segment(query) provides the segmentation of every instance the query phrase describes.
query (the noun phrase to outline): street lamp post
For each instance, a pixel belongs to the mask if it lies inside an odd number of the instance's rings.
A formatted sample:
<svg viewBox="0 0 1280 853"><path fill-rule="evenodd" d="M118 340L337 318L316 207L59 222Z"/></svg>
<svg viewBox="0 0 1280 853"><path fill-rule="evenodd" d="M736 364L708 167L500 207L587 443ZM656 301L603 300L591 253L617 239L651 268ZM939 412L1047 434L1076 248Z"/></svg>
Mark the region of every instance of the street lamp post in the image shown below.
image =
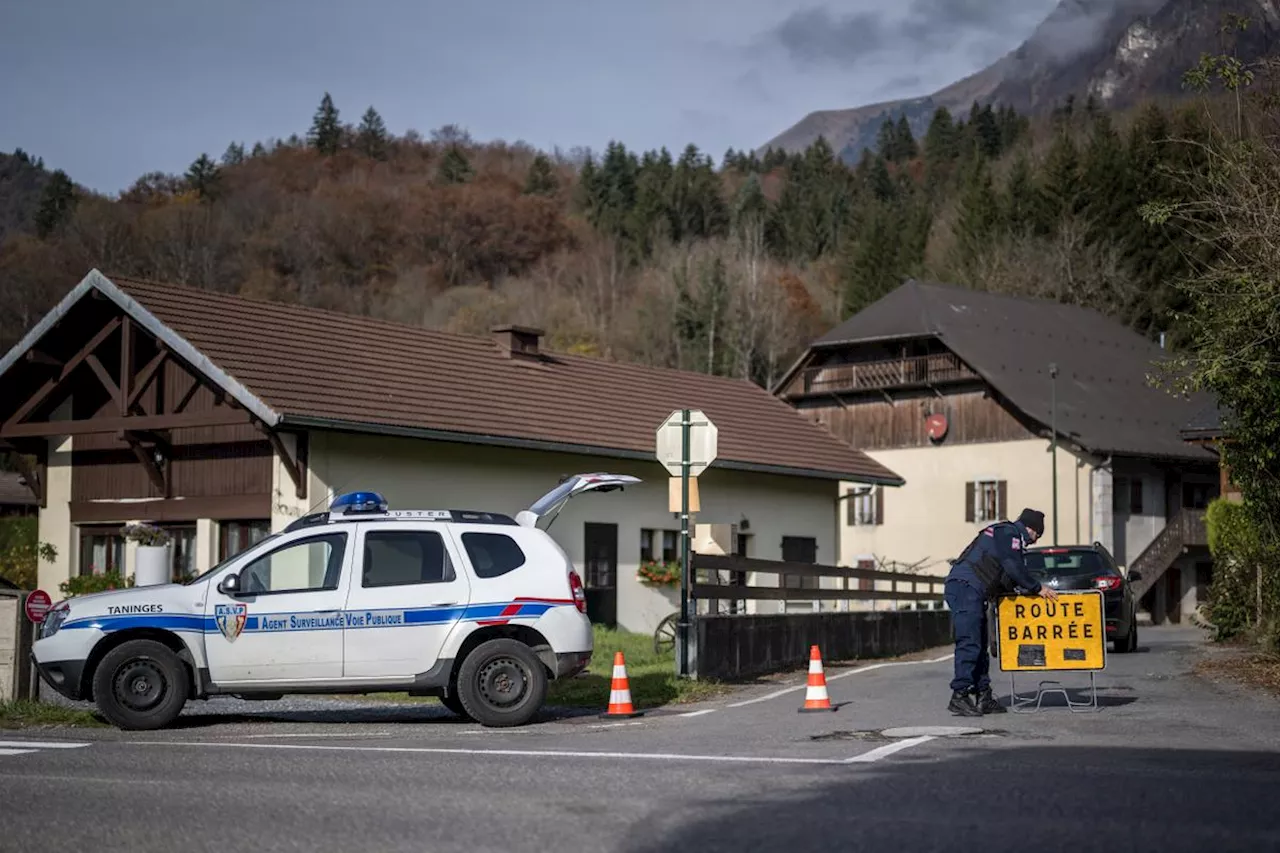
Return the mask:
<svg viewBox="0 0 1280 853"><path fill-rule="evenodd" d="M1058 371L1056 363L1049 363L1049 373L1051 380L1051 437L1052 491L1053 545L1058 545L1058 477L1056 459L1057 441L1056 418L1056 378Z"/></svg>

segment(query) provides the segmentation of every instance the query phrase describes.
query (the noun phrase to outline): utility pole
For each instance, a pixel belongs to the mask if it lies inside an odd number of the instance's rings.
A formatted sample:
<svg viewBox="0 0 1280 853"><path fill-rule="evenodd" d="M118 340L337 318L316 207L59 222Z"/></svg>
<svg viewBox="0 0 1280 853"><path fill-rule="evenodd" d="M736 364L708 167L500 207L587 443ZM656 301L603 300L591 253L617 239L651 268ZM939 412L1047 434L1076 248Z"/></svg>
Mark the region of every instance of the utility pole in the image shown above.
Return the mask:
<svg viewBox="0 0 1280 853"><path fill-rule="evenodd" d="M1056 378L1058 371L1056 363L1049 363L1049 373L1051 380L1051 442L1052 474L1052 491L1053 543L1056 547L1059 543L1058 506L1058 474L1056 461L1057 441L1056 418Z"/></svg>

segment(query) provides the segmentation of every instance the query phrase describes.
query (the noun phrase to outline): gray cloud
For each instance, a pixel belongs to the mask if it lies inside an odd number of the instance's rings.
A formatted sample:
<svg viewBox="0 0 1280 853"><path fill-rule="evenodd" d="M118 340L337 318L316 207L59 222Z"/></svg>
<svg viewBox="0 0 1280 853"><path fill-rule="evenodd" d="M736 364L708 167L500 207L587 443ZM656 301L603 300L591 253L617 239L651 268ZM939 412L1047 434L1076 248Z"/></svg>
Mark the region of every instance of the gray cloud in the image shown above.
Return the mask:
<svg viewBox="0 0 1280 853"><path fill-rule="evenodd" d="M764 39L783 49L791 60L801 66L828 65L849 67L890 54L912 59L927 51L972 57L988 63L1012 49L1035 28L1036 36L1054 54L1077 52L1097 39L1119 5L1148 7L1160 5L1167 0L1060 0L1055 9L1051 0L910 0L903 12L895 15L891 8L838 14L825 7L813 7L792 13L767 33Z"/></svg>
<svg viewBox="0 0 1280 853"><path fill-rule="evenodd" d="M867 52L881 49L888 35L885 23L878 13L863 12L837 18L828 10L821 8L812 8L795 12L779 24L772 35L794 60L803 63L822 63L845 64L856 62Z"/></svg>

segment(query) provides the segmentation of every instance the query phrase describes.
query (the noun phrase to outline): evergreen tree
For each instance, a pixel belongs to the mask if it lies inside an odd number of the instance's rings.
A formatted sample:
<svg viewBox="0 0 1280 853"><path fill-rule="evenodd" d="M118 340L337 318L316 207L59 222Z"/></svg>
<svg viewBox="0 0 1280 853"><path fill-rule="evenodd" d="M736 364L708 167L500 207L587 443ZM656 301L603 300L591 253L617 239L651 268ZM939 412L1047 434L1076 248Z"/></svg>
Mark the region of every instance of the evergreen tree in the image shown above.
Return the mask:
<svg viewBox="0 0 1280 853"><path fill-rule="evenodd" d="M371 105L364 114L356 134L356 144L359 151L367 157L377 160L385 160L387 156L388 140L389 136L383 119Z"/></svg>
<svg viewBox="0 0 1280 853"><path fill-rule="evenodd" d="M335 106L330 94L326 92L316 113L308 137L310 144L318 150L322 155L329 156L336 154L339 149L342 138L342 127L339 120L339 112Z"/></svg>
<svg viewBox="0 0 1280 853"><path fill-rule="evenodd" d="M899 161L911 160L919 155L919 148L915 139L908 120L904 112L899 118L895 126L895 158Z"/></svg>
<svg viewBox="0 0 1280 853"><path fill-rule="evenodd" d="M877 155L871 162L868 186L873 196L882 203L890 201L896 196L896 186L890 173L885 158Z"/></svg>
<svg viewBox="0 0 1280 853"><path fill-rule="evenodd" d="M58 227L69 219L78 202L78 193L73 183L65 172L60 169L53 172L45 186L37 209L34 215L34 220L37 236L41 239L46 239L56 231Z"/></svg>
<svg viewBox="0 0 1280 853"><path fill-rule="evenodd" d="M253 158L258 158L266 155L267 151L262 142L259 141L254 144L250 156Z"/></svg>
<svg viewBox="0 0 1280 853"><path fill-rule="evenodd" d="M458 145L449 145L445 151L437 170L437 181L442 184L451 185L465 183L471 180L474 175L474 171L466 155Z"/></svg>
<svg viewBox="0 0 1280 853"><path fill-rule="evenodd" d="M1059 132L1049 150L1039 176L1040 199L1043 205L1041 221L1055 225L1065 216L1074 215L1080 212L1082 202L1079 152L1071 136L1065 132Z"/></svg>
<svg viewBox="0 0 1280 853"><path fill-rule="evenodd" d="M954 165L960 154L960 134L949 110L943 106L935 110L924 139L924 155L926 174L926 183L931 192L939 191L948 181Z"/></svg>
<svg viewBox="0 0 1280 853"><path fill-rule="evenodd" d="M877 135L876 152L884 160L892 162L898 160L898 139L894 122L886 117L881 124Z"/></svg>
<svg viewBox="0 0 1280 853"><path fill-rule="evenodd" d="M558 189L559 182L553 166L549 158L540 151L535 156L528 169L524 189L525 195L554 196Z"/></svg>
<svg viewBox="0 0 1280 853"><path fill-rule="evenodd" d="M245 160L245 149L242 143L232 142L228 147L222 156L222 162L223 166L231 166L238 165Z"/></svg>
<svg viewBox="0 0 1280 853"><path fill-rule="evenodd" d="M1141 201L1137 198L1125 147L1115 129L1109 113L1097 113L1094 118L1094 125L1082 164L1081 205L1089 220L1092 240L1117 246L1124 254L1135 241L1135 232L1143 228L1138 212Z"/></svg>
<svg viewBox="0 0 1280 853"><path fill-rule="evenodd" d="M1005 196L1002 205L1006 227L1010 233L1041 236L1049 234L1052 223L1043 222L1044 204L1040 198L1039 190L1034 181L1031 164L1027 156L1023 154L1018 156L1012 164L1005 188Z"/></svg>
<svg viewBox="0 0 1280 853"><path fill-rule="evenodd" d="M641 161L636 181L636 197L633 213L639 251L644 256L650 254L658 242L672 239L675 217L672 208L672 196L675 167L671 153L664 146L659 152L647 151Z"/></svg>
<svg viewBox="0 0 1280 853"><path fill-rule="evenodd" d="M716 174L711 160L702 156L695 145L689 144L676 165L671 185L672 237L677 241L688 239L703 239L726 234L729 219L728 210L721 193L720 179Z"/></svg>
<svg viewBox="0 0 1280 853"><path fill-rule="evenodd" d="M185 175L188 186L194 191L201 200L207 201L211 200L216 196L220 179L220 171L216 163L207 154L203 153L190 165Z"/></svg>
<svg viewBox="0 0 1280 853"><path fill-rule="evenodd" d="M991 173L987 160L982 156L972 158L967 167L964 184L960 198L956 228L955 262L961 269L969 269L972 263L986 248L999 227L1001 218L999 202L994 189Z"/></svg>

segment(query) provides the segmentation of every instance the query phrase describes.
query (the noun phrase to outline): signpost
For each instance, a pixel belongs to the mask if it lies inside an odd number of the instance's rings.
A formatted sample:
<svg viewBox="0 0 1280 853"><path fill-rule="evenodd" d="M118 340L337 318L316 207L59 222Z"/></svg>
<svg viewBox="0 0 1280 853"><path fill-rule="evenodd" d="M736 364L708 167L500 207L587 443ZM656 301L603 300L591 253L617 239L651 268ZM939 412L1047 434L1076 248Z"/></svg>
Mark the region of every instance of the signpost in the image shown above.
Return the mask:
<svg viewBox="0 0 1280 853"><path fill-rule="evenodd" d="M26 598L24 607L27 618L32 622L37 624L42 623L52 603L49 595L42 590L37 589L29 594Z"/></svg>
<svg viewBox="0 0 1280 853"><path fill-rule="evenodd" d="M1097 589L1075 592L1062 592L1055 601L1033 596L1008 596L997 599L996 621L997 655L1001 669L1011 674L1011 710L1017 711L1033 703L1038 710L1045 692L1062 692L1071 710L1086 707L1097 710L1095 673L1106 667L1106 639L1103 594ZM1073 703L1058 681L1041 681L1036 696L1029 699L1018 696L1014 687L1015 673L1028 671L1043 672L1073 671L1089 673L1092 699L1087 703ZM1044 690L1047 684L1058 685L1049 691Z"/></svg>
<svg viewBox="0 0 1280 853"><path fill-rule="evenodd" d="M671 475L681 477L681 601L678 633L679 657L677 663L677 672L681 677L690 675L689 657L690 613L690 555L689 502L690 478L696 478L715 460L718 448L718 429L701 410L682 409L674 411L656 430L655 456Z"/></svg>

